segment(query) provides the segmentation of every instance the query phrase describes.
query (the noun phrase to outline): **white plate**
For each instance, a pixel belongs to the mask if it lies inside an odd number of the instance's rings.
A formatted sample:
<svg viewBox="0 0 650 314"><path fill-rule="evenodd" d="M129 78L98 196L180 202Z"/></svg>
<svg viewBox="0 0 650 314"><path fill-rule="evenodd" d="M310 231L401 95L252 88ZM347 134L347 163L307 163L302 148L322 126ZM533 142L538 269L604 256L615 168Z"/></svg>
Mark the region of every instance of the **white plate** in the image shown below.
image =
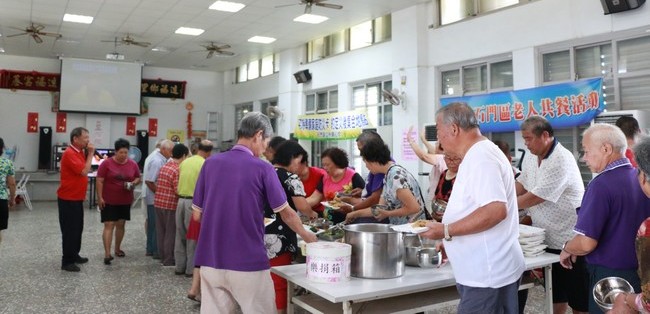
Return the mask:
<svg viewBox="0 0 650 314"><path fill-rule="evenodd" d="M545 233L545 229L526 225L520 224L519 227L519 236L522 237L528 237L540 235L544 235Z"/></svg>
<svg viewBox="0 0 650 314"><path fill-rule="evenodd" d="M308 225L303 224L304 229L306 229L306 230L315 234L319 234L325 232L325 230L323 229L315 228L319 231L315 232L311 230L312 227Z"/></svg>
<svg viewBox="0 0 650 314"><path fill-rule="evenodd" d="M541 235L543 236L527 237L522 237L518 238L519 242L528 244L538 242L542 242L545 240L545 236Z"/></svg>
<svg viewBox="0 0 650 314"><path fill-rule="evenodd" d="M264 225L265 227L271 224L276 220L274 219L265 217L264 220Z"/></svg>
<svg viewBox="0 0 650 314"><path fill-rule="evenodd" d="M523 252L534 252L543 250L548 246L544 244L538 244L540 245L530 246L521 246Z"/></svg>
<svg viewBox="0 0 650 314"><path fill-rule="evenodd" d="M408 224L396 225L391 226L392 229L399 232L412 233L421 233L426 231L430 229L427 227L414 227L413 228L412 223L406 223Z"/></svg>
<svg viewBox="0 0 650 314"><path fill-rule="evenodd" d="M329 202L325 201L320 203L323 205L323 206L331 208L337 210L341 208L338 206L332 206ZM343 202L340 203L351 206L350 204Z"/></svg>

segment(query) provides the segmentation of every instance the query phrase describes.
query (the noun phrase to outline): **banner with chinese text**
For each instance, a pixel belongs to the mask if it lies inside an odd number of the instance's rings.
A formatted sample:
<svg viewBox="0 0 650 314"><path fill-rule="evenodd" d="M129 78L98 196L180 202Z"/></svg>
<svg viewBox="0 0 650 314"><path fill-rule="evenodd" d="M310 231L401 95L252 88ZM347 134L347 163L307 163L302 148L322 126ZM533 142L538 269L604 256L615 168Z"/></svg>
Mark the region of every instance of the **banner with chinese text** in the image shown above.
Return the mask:
<svg viewBox="0 0 650 314"><path fill-rule="evenodd" d="M157 79L142 79L141 86L141 97L157 97L161 98L184 99L185 97L185 89L186 81L173 81Z"/></svg>
<svg viewBox="0 0 650 314"><path fill-rule="evenodd" d="M363 128L371 127L365 110L360 109L352 111L335 113L331 114L305 115L299 116L294 133L295 138L306 140L337 140L354 139L361 134Z"/></svg>
<svg viewBox="0 0 650 314"><path fill-rule="evenodd" d="M57 73L45 73L33 71L0 70L0 88L29 90L54 91L58 91L60 84L59 77L61 76Z"/></svg>
<svg viewBox="0 0 650 314"><path fill-rule="evenodd" d="M445 106L453 102L464 102L473 108L482 132L506 132L520 130L521 123L528 117L534 115L540 115L547 119L554 128L567 128L588 123L605 109L604 98L602 94L602 78L597 78L520 90L494 93L483 95L447 98L440 99L441 105Z"/></svg>

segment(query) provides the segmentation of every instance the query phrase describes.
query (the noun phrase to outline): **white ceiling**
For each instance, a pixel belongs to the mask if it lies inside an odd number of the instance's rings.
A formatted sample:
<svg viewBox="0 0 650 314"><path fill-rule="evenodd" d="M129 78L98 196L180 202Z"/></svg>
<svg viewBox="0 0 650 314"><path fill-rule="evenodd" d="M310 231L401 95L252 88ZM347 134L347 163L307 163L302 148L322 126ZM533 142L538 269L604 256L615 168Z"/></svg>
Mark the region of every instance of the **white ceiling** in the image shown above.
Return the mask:
<svg viewBox="0 0 650 314"><path fill-rule="evenodd" d="M315 6L311 13L330 17L327 21L316 25L294 22L294 18L302 14L304 9L299 0L230 0L246 4L245 8L235 14L207 9L216 0L0 0L0 47L5 50L4 54L51 58L59 56L94 59L105 59L106 54L116 51L125 55L127 61L139 61L154 66L191 69L200 68L207 70L224 71L270 54L297 47L308 41L427 0L330 0L326 3L343 5L343 9L338 10ZM44 42L38 45L30 36L5 37L21 32L10 27L25 29L31 22L44 25L44 32L62 33L63 37L57 40L51 37L43 37ZM203 49L200 45L211 41L231 45L229 50L237 54L232 57L215 56L206 60L207 52L189 52ZM149 48L122 45L115 48L113 43L104 43L100 41L124 37L128 32L135 40L153 43ZM63 22L64 13L93 16L93 24ZM181 26L206 29L200 36L177 35L173 32ZM256 35L278 38L275 42L269 45L250 43L246 39ZM150 51L154 47L166 47L170 52ZM279 8L274 7L293 3L297 5Z"/></svg>

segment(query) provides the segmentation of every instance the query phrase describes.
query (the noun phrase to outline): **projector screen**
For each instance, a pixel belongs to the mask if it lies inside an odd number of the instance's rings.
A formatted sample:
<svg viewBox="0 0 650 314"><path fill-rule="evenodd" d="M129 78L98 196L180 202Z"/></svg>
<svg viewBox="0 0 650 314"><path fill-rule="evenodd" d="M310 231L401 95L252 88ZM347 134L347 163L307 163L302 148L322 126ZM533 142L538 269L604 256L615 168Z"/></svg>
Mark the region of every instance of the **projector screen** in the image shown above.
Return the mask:
<svg viewBox="0 0 650 314"><path fill-rule="evenodd" d="M142 65L137 63L115 62L68 58L63 58L61 66L61 84L59 110L70 112L85 112L115 114L129 114L140 115L140 89L142 74Z"/></svg>

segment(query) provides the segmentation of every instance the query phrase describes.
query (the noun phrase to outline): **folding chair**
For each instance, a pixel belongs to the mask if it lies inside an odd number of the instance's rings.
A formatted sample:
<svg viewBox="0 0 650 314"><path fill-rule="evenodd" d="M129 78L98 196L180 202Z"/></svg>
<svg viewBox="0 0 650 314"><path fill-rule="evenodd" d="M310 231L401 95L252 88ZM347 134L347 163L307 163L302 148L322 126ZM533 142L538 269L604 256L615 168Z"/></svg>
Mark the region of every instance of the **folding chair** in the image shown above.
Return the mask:
<svg viewBox="0 0 650 314"><path fill-rule="evenodd" d="M29 195L27 189L27 184L30 178L30 175L26 175L24 173L16 187L16 196L20 196L24 199L25 204L30 211L33 210L33 209Z"/></svg>

